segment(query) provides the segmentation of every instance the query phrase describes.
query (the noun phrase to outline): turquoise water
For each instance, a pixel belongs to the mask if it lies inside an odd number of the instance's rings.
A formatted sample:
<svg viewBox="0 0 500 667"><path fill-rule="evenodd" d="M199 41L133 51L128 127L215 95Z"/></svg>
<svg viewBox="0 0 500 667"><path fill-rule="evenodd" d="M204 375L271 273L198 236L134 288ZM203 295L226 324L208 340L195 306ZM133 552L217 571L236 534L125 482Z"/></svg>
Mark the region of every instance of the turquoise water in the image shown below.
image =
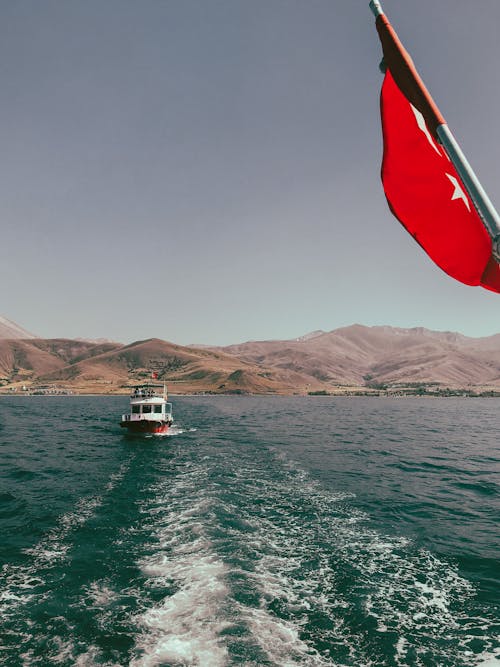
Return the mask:
<svg viewBox="0 0 500 667"><path fill-rule="evenodd" d="M447 399L188 397L174 399L175 428L168 437L126 438L116 424L128 405L125 397L9 397L0 399L0 557L3 567L0 578L0 664L17 665L249 666L456 666L500 664L499 544L500 400Z"/></svg>

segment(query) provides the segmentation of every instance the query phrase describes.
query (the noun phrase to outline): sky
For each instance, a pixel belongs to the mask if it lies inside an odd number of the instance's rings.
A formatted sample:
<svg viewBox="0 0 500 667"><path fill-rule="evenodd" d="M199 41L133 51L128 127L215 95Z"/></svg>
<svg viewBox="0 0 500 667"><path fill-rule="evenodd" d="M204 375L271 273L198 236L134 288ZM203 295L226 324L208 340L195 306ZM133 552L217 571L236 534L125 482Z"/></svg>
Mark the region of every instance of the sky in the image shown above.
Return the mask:
<svg viewBox="0 0 500 667"><path fill-rule="evenodd" d="M458 331L478 337L500 332L500 295L456 283L433 264L388 211L380 182L382 144L379 109L381 47L366 0L75 0L0 2L0 313L41 337L104 337L123 342L156 337L182 344L199 343L222 345L250 340L295 338L313 330L330 330L355 323ZM383 7L494 203L500 205L499 39L500 3L496 0L420 0L416 2L385 0Z"/></svg>

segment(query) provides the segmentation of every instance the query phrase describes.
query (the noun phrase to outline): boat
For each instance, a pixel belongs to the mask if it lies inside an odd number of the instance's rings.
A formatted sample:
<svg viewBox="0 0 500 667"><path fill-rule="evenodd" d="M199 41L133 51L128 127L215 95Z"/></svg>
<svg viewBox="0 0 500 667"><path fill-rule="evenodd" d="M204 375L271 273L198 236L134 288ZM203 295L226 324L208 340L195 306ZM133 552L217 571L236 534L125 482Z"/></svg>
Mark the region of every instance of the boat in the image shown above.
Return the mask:
<svg viewBox="0 0 500 667"><path fill-rule="evenodd" d="M144 385L135 387L130 397L130 413L122 415L120 426L126 429L130 434L139 435L155 435L166 434L173 422L172 409L172 404L167 401L167 395L166 388L164 385L162 393L158 393L153 385Z"/></svg>

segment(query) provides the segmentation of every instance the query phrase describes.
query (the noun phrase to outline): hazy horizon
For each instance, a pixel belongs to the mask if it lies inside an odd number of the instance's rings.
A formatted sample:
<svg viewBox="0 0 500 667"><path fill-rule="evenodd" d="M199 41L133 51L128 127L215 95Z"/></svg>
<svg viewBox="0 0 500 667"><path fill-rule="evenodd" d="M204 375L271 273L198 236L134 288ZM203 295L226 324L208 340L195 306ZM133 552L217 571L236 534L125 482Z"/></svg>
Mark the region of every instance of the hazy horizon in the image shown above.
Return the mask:
<svg viewBox="0 0 500 667"><path fill-rule="evenodd" d="M247 340L292 339L318 329L328 331L354 323L454 331L477 337L500 332L499 295L456 283L434 265L389 212L379 179L382 149L379 110L381 48L367 0L340 4L322 0L256 0L172 0L168 3L123 1L28 2L0 6L0 74L4 96L0 114L2 157L0 164L1 266L4 289L0 312L41 337L102 337L130 342L154 336L181 344L200 343L223 345ZM500 4L494 0L475 3L422 0L418 5L385 0L383 6L493 201L500 205L500 138L498 77Z"/></svg>

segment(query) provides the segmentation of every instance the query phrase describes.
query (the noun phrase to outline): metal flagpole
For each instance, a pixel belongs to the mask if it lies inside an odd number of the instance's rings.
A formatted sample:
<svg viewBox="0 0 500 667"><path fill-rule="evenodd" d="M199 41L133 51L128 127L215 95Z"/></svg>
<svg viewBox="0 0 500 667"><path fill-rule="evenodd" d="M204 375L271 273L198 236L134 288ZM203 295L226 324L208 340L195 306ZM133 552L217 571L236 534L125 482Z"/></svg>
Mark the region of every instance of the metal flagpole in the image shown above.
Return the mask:
<svg viewBox="0 0 500 667"><path fill-rule="evenodd" d="M445 151L458 173L492 241L492 253L495 259L500 262L500 217L476 175L447 124L443 123L436 127L436 134ZM369 6L376 18L385 14L379 0L370 0Z"/></svg>
<svg viewBox="0 0 500 667"><path fill-rule="evenodd" d="M500 216L489 198L451 131L447 124L441 124L436 130L438 136L447 154L461 178L492 240L492 253L497 261L500 261Z"/></svg>
<svg viewBox="0 0 500 667"><path fill-rule="evenodd" d="M379 0L370 0L369 6L375 16L376 17L383 14L384 13L380 4Z"/></svg>

